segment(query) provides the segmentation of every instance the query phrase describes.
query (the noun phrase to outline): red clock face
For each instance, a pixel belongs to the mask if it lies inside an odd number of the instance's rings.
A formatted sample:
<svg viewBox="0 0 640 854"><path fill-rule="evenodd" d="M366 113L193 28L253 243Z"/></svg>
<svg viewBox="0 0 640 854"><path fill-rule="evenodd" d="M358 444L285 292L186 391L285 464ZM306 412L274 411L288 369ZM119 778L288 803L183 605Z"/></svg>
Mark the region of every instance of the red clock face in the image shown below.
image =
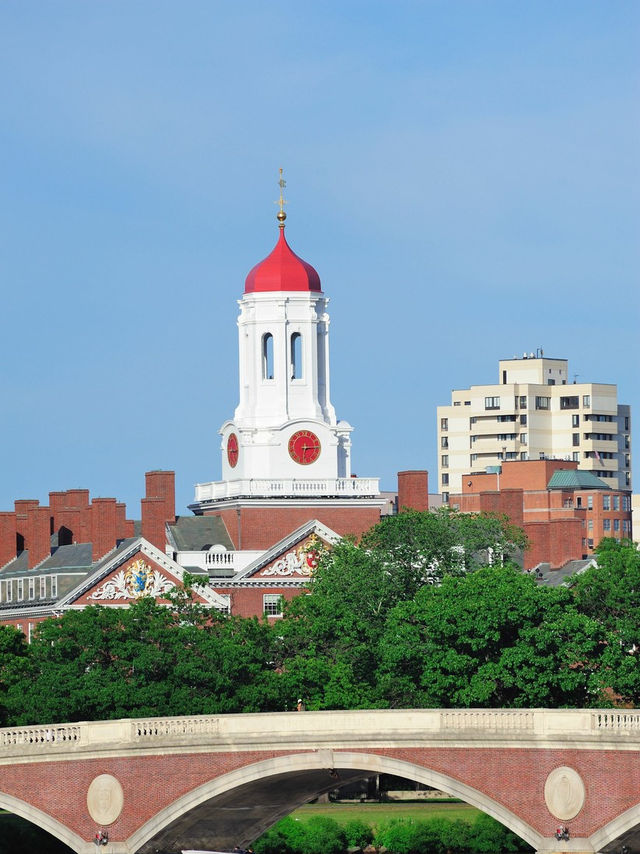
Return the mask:
<svg viewBox="0 0 640 854"><path fill-rule="evenodd" d="M295 462L303 465L307 465L316 461L320 455L321 447L318 437L312 432L308 430L299 430L290 437L288 445L288 450L291 457Z"/></svg>
<svg viewBox="0 0 640 854"><path fill-rule="evenodd" d="M238 439L235 433L231 433L227 442L227 456L230 467L234 468L237 464L239 455L239 450Z"/></svg>

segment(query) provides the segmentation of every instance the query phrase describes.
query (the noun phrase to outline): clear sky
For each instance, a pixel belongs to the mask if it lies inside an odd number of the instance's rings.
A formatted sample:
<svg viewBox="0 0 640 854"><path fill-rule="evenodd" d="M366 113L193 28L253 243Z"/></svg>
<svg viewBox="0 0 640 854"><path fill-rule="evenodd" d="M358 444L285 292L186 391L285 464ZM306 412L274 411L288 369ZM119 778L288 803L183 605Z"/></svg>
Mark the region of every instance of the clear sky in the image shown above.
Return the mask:
<svg viewBox="0 0 640 854"><path fill-rule="evenodd" d="M436 492L436 405L450 402L450 389L498 381L497 360L543 347L546 355L565 358L580 381L617 382L620 402L631 404L640 420L639 368L640 4L635 0L387 0L213 2L205 0L5 0L0 5L0 176L1 374L0 509L12 509L15 497L47 499L48 491L87 486L95 496L114 496L128 503L130 517L138 517L146 469L175 468L179 512L193 499L193 483L220 478L219 428L237 404L237 304L247 271L275 245L278 167L285 167L289 243L318 272L331 303L332 398L338 415L353 424L353 470L360 476L380 476L384 488L394 488L397 470L427 467Z"/></svg>

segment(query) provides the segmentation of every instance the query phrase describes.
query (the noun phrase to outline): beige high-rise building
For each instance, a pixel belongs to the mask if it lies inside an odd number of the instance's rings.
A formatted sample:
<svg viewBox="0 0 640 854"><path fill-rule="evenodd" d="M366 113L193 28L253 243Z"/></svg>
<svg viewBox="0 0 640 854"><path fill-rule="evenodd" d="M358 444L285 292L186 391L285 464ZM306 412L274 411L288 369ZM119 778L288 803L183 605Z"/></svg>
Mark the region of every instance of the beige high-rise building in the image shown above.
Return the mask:
<svg viewBox="0 0 640 854"><path fill-rule="evenodd" d="M462 491L462 476L483 472L507 460L561 459L577 461L580 469L590 470L613 489L631 489L630 407L618 404L616 384L569 382L568 360L547 358L539 351L523 357L499 361L499 384L480 385L452 392L451 404L437 407L438 427L438 482L443 501Z"/></svg>

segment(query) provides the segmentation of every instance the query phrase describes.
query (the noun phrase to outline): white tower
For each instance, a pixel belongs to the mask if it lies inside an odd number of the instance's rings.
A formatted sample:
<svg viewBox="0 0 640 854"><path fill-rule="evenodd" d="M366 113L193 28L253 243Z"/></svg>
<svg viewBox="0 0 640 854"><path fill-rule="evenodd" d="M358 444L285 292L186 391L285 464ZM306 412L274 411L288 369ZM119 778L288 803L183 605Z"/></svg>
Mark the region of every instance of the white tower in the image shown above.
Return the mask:
<svg viewBox="0 0 640 854"><path fill-rule="evenodd" d="M239 302L239 402L233 418L221 426L222 481L196 485L194 512L207 512L213 503L242 497L285 498L349 498L379 495L378 480L352 478L350 456L352 427L346 421L338 421L330 397L328 298L324 296L317 271L293 252L285 239L284 182L280 177L279 238L271 254L251 270L246 279L244 293Z"/></svg>

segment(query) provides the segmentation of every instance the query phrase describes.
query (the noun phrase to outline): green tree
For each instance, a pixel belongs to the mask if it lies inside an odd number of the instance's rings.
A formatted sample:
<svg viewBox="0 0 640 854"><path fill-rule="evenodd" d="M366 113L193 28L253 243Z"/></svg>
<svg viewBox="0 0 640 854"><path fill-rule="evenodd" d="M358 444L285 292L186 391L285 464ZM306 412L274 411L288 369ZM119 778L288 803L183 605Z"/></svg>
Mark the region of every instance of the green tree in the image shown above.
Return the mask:
<svg viewBox="0 0 640 854"><path fill-rule="evenodd" d="M578 610L605 629L611 637L603 654L603 665L600 675L601 685L609 687L618 700L636 705L640 702L640 553L633 543L606 538L601 541L596 551L597 566L573 578L571 585Z"/></svg>
<svg viewBox="0 0 640 854"><path fill-rule="evenodd" d="M418 591L414 601L398 605L390 617L380 646L381 658L377 675L380 689L390 705L398 707L504 707L593 705L596 697L600 700L597 672L606 634L596 622L576 610L570 591L563 588L541 588L528 576L508 566L484 568L464 577L445 577L440 586L427 586Z"/></svg>

